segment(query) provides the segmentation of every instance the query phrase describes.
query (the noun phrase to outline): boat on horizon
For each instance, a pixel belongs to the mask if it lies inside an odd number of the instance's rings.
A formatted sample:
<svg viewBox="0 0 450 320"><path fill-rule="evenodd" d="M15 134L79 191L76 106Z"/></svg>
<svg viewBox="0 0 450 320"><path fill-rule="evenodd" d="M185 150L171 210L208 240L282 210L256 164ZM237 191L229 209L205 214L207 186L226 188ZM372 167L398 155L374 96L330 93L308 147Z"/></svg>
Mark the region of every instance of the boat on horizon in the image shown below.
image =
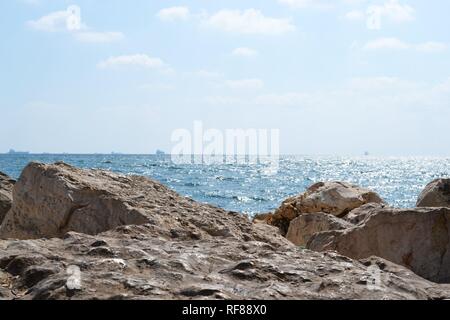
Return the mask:
<svg viewBox="0 0 450 320"><path fill-rule="evenodd" d="M165 152L161 150L157 150L155 154L158 155L165 155L166 153Z"/></svg>
<svg viewBox="0 0 450 320"><path fill-rule="evenodd" d="M27 155L31 153L27 151L17 151L13 149L10 149L7 154L18 155Z"/></svg>

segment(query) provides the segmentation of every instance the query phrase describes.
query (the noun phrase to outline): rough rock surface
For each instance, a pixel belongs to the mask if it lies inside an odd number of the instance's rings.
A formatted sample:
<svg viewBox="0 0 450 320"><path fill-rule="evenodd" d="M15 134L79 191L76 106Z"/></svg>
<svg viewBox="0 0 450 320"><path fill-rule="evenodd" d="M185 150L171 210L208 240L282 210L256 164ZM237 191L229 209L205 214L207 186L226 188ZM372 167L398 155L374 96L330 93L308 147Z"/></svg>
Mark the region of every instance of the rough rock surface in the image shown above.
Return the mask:
<svg viewBox="0 0 450 320"><path fill-rule="evenodd" d="M352 210L349 214L344 217L345 220L353 224L358 224L363 221L369 216L373 213L377 211L377 209L387 208L387 205L386 205L382 203L370 203L363 205L360 207Z"/></svg>
<svg viewBox="0 0 450 320"><path fill-rule="evenodd" d="M260 240L261 234L256 234L245 216L234 212L230 212L183 197L159 183L140 176L124 176L105 171L93 170L83 170L61 163L50 165L30 163L23 171L14 189L14 202L0 229L0 238L29 239L62 237L68 230L93 235L124 225L135 225L150 224L156 233L167 238L192 239L209 238L213 236L233 237L242 240Z"/></svg>
<svg viewBox="0 0 450 320"><path fill-rule="evenodd" d="M306 246L311 236L315 234L315 233L332 230L341 230L353 227L353 224L329 214L323 213L312 213L310 214L303 214L291 221L286 237L290 241L296 245L301 246Z"/></svg>
<svg viewBox="0 0 450 320"><path fill-rule="evenodd" d="M15 241L0 241L0 298L13 299L437 299L450 298L450 291L448 286L434 284L415 275L407 269L376 259L375 263L365 261L361 263L337 254L313 252L290 245L279 247L261 241L241 241L235 238L213 237L209 239L193 240L165 239L158 236L151 225L137 226L123 226L111 231L95 236L84 235L71 232L63 239ZM375 276L370 266L379 263L379 282L376 288L368 286ZM79 269L79 279L74 277Z"/></svg>
<svg viewBox="0 0 450 320"><path fill-rule="evenodd" d="M11 208L12 202L12 192L15 181L6 175L1 172L0 173L0 224L1 224L6 214L9 210Z"/></svg>
<svg viewBox="0 0 450 320"><path fill-rule="evenodd" d="M18 200L8 214L5 231L20 238L44 238L24 240L0 240L0 299L441 299L450 298L450 286L432 283L414 274L410 270L378 258L372 258L359 262L332 252L315 252L297 247L279 235L277 228L264 224L253 224L241 215L198 203L180 196L156 182L140 177L126 177L102 171L82 170L62 164L51 165L29 164L14 189ZM134 209L144 221L138 220L139 225L124 225L135 222ZM88 205L80 209L71 210L79 201ZM69 223L58 210L71 213ZM71 229L91 233L65 232ZM38 228L33 233L28 227Z"/></svg>
<svg viewBox="0 0 450 320"><path fill-rule="evenodd" d="M375 209L365 220L355 227L340 231L333 231L318 233L313 236L308 243L307 248L318 251L334 250L346 256L356 259L366 258L370 256L378 256L398 264L405 266L421 276L432 281L442 283L450 283L450 208L386 209Z"/></svg>
<svg viewBox="0 0 450 320"><path fill-rule="evenodd" d="M428 184L419 196L417 203L417 207L450 207L450 179L437 179Z"/></svg>
<svg viewBox="0 0 450 320"><path fill-rule="evenodd" d="M384 203L380 196L373 191L343 182L319 182L308 188L305 193L286 199L279 208L271 215L265 215L261 217L256 217L257 220L262 220L271 225L277 226L281 230L282 234L286 234L288 230L290 222L301 214L322 212L336 216L343 217L352 210L368 203Z"/></svg>
<svg viewBox="0 0 450 320"><path fill-rule="evenodd" d="M383 203L383 200L373 191L343 182L320 182L313 185L303 194L298 197L293 198L293 201L289 200L300 213L309 213L322 212L331 214L337 216L344 216L352 210L359 207L364 204L369 203Z"/></svg>

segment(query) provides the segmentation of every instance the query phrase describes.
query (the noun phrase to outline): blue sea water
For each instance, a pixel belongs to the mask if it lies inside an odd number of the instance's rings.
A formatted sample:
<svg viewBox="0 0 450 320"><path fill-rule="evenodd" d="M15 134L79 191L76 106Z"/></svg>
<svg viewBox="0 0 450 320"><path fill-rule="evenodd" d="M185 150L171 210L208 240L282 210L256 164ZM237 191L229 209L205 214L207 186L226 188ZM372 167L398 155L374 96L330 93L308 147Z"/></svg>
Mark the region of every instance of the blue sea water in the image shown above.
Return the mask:
<svg viewBox="0 0 450 320"><path fill-rule="evenodd" d="M0 155L0 171L18 179L22 169L31 161L49 163L61 161L83 168L96 168L105 169L124 174L144 175L159 181L175 190L181 194L202 202L213 204L226 209L251 214L270 211L278 207L281 202L288 197L302 192L309 186L318 181L347 181L376 191L391 205L397 207L413 207L420 192L426 184L436 178L450 176L450 158L418 158L400 157L394 158L358 157L306 156L281 156L279 164L279 171L274 175L264 175L263 164L216 164L210 165L174 164L169 156L157 155L35 155L21 154L9 155Z"/></svg>

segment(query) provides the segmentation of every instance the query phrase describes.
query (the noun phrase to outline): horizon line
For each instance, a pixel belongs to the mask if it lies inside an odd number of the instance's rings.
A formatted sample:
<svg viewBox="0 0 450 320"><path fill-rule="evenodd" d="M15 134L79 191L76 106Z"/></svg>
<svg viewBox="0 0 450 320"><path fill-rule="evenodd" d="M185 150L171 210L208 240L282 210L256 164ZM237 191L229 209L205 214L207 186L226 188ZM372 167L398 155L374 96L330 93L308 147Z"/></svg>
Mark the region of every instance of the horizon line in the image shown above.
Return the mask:
<svg viewBox="0 0 450 320"><path fill-rule="evenodd" d="M31 156L35 155L42 156L42 155L57 156L63 155L82 156L98 155L105 156L172 156L175 154L167 153L125 153L117 152L105 153L101 152L97 153L71 152L24 152L18 151L14 153L0 152L0 155L5 156ZM366 157L364 158L378 157L424 157L450 158L450 155L436 155L414 154L405 155L397 154L367 154L363 153L359 154L341 154L335 153L331 154L321 153L300 153L296 154L292 153L279 153L281 154L270 155L251 155L247 154L241 155L230 155L229 157L264 156L324 156L347 157ZM227 155L215 155L194 154L178 155L180 156L200 156L205 157L224 156L228 157Z"/></svg>

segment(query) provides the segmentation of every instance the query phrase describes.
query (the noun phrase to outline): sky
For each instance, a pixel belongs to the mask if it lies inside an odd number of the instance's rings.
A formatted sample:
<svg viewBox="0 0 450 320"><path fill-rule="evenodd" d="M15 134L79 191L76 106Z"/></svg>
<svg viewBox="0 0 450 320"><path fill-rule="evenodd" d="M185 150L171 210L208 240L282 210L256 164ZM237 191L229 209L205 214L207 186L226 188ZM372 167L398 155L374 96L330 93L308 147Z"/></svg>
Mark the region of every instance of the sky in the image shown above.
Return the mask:
<svg viewBox="0 0 450 320"><path fill-rule="evenodd" d="M199 0L195 1L95 0L0 0L0 153L12 148L34 152L103 153L152 153L157 149L168 150L172 149L171 134L178 129L192 130L194 121L202 121L204 127L222 130L238 128L280 129L280 152L284 154L315 154L360 155L367 151L374 155L399 156L450 156L450 18L450 1L438 0Z"/></svg>

